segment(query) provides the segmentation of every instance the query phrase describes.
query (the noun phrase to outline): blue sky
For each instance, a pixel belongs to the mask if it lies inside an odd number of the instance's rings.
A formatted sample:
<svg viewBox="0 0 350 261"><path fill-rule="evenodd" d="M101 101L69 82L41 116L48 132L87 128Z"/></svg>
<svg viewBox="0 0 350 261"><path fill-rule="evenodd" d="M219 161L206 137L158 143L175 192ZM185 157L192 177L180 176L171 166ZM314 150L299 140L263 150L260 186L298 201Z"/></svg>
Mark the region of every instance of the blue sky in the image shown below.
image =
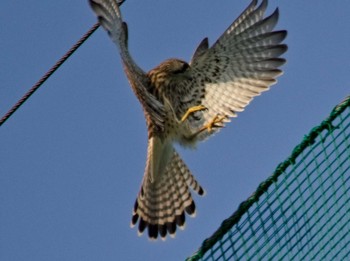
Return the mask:
<svg viewBox="0 0 350 261"><path fill-rule="evenodd" d="M141 182L146 157L147 133L142 111L127 82L115 47L101 28L0 128L0 260L181 260L195 252L204 239L211 235L224 218L228 217L287 156L309 130L323 120L334 106L350 93L349 86L350 1L276 1L270 0L268 14L278 6L280 10L280 21L277 28L288 30L285 73L271 90L254 100L243 113L218 134L200 145L196 151L179 149L184 160L208 193L202 198L195 196L197 207L197 218L187 218L186 230L178 232L174 240L151 242L144 236L138 238L136 229L130 229L131 210ZM86 1L20 1L2 0L0 6L1 37L0 42L0 114L2 115L65 53L68 48L97 21ZM123 15L129 26L129 44L132 55L144 70L149 70L167 58L174 57L189 60L198 43L207 36L212 44L250 2L246 0L197 1L145 1L127 0L122 8Z"/></svg>

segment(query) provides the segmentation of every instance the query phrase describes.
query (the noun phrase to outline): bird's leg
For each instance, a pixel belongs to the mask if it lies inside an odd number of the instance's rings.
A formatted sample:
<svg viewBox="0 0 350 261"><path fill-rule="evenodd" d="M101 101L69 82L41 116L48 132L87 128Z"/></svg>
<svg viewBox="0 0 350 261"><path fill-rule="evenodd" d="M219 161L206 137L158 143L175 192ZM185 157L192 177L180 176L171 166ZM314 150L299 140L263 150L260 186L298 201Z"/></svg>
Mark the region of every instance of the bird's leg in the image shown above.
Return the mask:
<svg viewBox="0 0 350 261"><path fill-rule="evenodd" d="M190 107L186 112L181 119L181 122L183 122L188 118L190 114L198 111L204 110L208 109L204 106L202 105L198 105L196 106Z"/></svg>

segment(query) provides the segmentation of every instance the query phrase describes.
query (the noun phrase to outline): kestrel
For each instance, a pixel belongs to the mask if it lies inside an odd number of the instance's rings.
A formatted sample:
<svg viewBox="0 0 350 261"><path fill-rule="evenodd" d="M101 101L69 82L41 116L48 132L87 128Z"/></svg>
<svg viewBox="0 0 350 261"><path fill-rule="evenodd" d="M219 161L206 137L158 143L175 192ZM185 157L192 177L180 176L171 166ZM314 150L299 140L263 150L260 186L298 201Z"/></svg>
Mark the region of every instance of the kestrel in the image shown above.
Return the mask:
<svg viewBox="0 0 350 261"><path fill-rule="evenodd" d="M164 240L167 234L174 237L177 227L184 228L185 222L185 212L191 216L196 214L195 204L192 198L191 190L202 196L204 191L174 148L174 142L186 147L192 147L216 132L246 107L254 97L268 90L270 86L276 83L276 78L283 73L279 68L285 63L285 59L279 57L288 49L282 42L288 33L284 30L273 31L279 16L278 8L270 16L263 18L267 5L267 0L263 0L257 7L257 0L253 1L210 48L207 37L200 43L189 63L178 59L168 59L146 74L134 61L129 52L127 23L123 22L118 3L114 0L89 0L92 8L96 14L99 21L119 50L126 75L134 92L142 105L148 128L148 138L147 161L141 188L134 206L131 225L135 226L138 221L138 231L141 235L147 227L150 239L155 239L159 236Z"/></svg>

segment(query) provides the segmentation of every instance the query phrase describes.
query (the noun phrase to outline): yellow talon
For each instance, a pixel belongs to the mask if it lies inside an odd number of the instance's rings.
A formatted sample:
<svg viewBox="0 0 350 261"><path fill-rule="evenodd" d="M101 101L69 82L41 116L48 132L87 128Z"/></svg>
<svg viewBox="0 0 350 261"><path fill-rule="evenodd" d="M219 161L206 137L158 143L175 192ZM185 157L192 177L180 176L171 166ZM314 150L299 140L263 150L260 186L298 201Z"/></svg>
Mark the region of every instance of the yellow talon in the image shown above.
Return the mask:
<svg viewBox="0 0 350 261"><path fill-rule="evenodd" d="M223 115L225 116L217 114L209 123L202 127L201 131L202 131L206 129L207 129L209 133L210 132L212 131L213 127L223 127L221 126L214 126L219 123L223 123L223 120L227 118L227 116Z"/></svg>
<svg viewBox="0 0 350 261"><path fill-rule="evenodd" d="M203 126L197 131L190 136L190 138L194 138L202 132L207 130L209 134L211 134L214 127L215 128L221 128L225 126L221 125L216 125L219 124L223 124L225 119L228 119L228 117L227 115L223 115L217 114L212 120L205 125Z"/></svg>
<svg viewBox="0 0 350 261"><path fill-rule="evenodd" d="M186 113L185 113L181 119L181 122L183 122L188 118L190 114L198 111L204 110L208 109L206 107L202 105L197 105L199 106L194 106L189 108Z"/></svg>

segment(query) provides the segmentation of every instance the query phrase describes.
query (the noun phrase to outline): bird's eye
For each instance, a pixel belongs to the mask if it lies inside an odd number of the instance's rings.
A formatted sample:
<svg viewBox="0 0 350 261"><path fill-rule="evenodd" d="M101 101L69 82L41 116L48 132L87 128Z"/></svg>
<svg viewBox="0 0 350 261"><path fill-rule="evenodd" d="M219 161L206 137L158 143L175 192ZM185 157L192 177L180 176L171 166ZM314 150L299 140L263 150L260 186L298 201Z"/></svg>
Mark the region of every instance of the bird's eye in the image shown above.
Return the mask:
<svg viewBox="0 0 350 261"><path fill-rule="evenodd" d="M189 67L190 66L186 63L183 63L181 67L174 71L172 72L175 74L177 74L185 72Z"/></svg>

